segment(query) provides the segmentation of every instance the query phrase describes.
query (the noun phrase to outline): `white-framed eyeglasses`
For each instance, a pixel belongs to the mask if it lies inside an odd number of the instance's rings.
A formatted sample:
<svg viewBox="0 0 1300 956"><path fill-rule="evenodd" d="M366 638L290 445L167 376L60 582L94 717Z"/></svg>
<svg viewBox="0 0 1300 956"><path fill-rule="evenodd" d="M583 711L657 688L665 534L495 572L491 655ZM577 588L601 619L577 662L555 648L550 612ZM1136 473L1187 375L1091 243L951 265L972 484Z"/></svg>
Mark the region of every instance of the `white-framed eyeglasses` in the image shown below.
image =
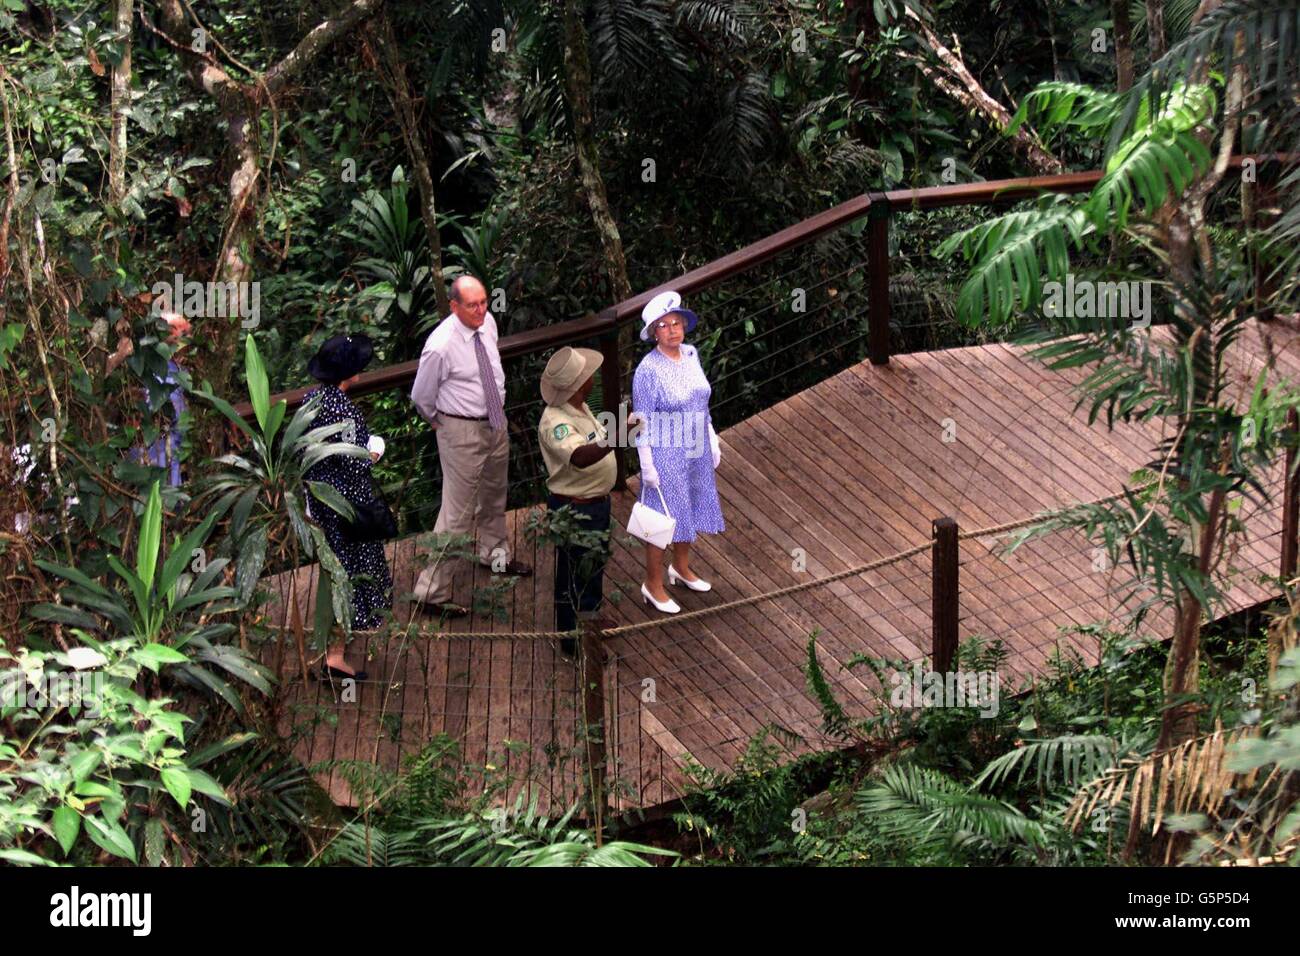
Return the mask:
<svg viewBox="0 0 1300 956"><path fill-rule="evenodd" d="M655 324L655 329L675 329L685 326L681 319L675 318L670 319L664 319L658 320Z"/></svg>

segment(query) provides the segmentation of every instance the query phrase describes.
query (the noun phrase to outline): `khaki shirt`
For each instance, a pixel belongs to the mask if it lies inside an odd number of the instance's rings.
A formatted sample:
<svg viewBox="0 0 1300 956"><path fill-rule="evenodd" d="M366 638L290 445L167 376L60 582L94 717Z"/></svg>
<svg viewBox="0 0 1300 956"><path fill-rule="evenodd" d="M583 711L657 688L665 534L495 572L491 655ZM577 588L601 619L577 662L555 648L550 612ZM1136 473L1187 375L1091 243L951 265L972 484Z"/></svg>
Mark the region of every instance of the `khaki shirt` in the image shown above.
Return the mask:
<svg viewBox="0 0 1300 956"><path fill-rule="evenodd" d="M547 487L552 493L581 498L598 497L610 494L617 477L616 452L610 453L589 468L577 468L570 463L570 457L577 448L606 439L607 434L586 404L579 410L568 404L548 405L542 414L539 426L539 439L543 458L549 473Z"/></svg>

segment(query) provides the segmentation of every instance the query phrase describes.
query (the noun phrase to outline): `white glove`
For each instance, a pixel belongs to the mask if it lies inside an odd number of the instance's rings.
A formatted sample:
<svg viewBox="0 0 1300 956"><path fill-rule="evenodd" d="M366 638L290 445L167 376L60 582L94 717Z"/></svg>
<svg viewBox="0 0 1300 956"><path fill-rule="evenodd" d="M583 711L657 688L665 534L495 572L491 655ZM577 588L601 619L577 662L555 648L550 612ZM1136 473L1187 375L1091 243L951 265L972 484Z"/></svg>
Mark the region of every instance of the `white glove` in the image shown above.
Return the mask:
<svg viewBox="0 0 1300 956"><path fill-rule="evenodd" d="M709 436L713 465L715 471L718 467L721 459L721 451L720 440L711 423L709 425Z"/></svg>
<svg viewBox="0 0 1300 956"><path fill-rule="evenodd" d="M652 490L659 488L659 477L653 461L651 448L647 445L639 445L637 449L640 466L641 485Z"/></svg>
<svg viewBox="0 0 1300 956"><path fill-rule="evenodd" d="M383 438L377 435L371 435L368 440L367 449L372 453L375 461L382 457L385 451L386 444Z"/></svg>

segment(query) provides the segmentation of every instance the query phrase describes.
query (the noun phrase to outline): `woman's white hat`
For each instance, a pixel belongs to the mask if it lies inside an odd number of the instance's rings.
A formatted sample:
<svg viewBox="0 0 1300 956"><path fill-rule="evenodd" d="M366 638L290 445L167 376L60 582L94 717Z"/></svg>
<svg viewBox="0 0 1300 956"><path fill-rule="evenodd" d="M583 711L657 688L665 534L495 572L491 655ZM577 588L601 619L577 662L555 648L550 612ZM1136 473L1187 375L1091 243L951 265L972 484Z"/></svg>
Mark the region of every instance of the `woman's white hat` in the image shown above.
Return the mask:
<svg viewBox="0 0 1300 956"><path fill-rule="evenodd" d="M685 330L688 334L694 329L698 321L698 317L693 311L681 307L682 297L677 291L666 291L654 297L643 307L642 316L644 325L639 337L644 341L651 341L653 337L651 331L654 323L668 314L676 312L683 316L685 323Z"/></svg>

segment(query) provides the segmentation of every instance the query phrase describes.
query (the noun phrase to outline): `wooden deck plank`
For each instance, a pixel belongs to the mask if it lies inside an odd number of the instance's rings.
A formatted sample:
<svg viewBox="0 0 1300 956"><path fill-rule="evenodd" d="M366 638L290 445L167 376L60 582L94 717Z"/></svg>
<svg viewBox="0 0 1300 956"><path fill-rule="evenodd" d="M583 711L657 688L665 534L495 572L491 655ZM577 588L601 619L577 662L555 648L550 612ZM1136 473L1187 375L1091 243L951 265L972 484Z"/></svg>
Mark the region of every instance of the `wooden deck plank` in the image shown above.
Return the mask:
<svg viewBox="0 0 1300 956"><path fill-rule="evenodd" d="M986 418L983 404L960 388L950 388L950 394L927 388L919 373L907 391L897 393L898 407L905 411L908 407L938 423L954 413L963 415L963 422L957 423L956 441L946 444L970 477L949 491L961 495L954 509L955 517L963 512L974 512L973 519L983 526L1025 516L1033 511L1049 509L1061 503L1033 480L1034 470L1020 455L1008 452L1015 460L1014 467L979 447L1007 450L1006 443L994 438L998 426ZM1074 589L1072 578L1057 574L1057 562L1053 560L1045 563L1041 569L1052 581L1049 589L1036 588L1028 576L1008 579L1007 585L1022 594L1037 590L1042 593L1044 602L1052 602L1063 615L1072 616L1082 593ZM982 487L1002 489L1002 496L971 495L975 476L985 474ZM1074 558L1055 541L1047 539L1039 546L1056 551L1061 561L1072 562ZM934 443L916 442L918 453L929 453ZM959 517L959 525L965 527L967 523Z"/></svg>

